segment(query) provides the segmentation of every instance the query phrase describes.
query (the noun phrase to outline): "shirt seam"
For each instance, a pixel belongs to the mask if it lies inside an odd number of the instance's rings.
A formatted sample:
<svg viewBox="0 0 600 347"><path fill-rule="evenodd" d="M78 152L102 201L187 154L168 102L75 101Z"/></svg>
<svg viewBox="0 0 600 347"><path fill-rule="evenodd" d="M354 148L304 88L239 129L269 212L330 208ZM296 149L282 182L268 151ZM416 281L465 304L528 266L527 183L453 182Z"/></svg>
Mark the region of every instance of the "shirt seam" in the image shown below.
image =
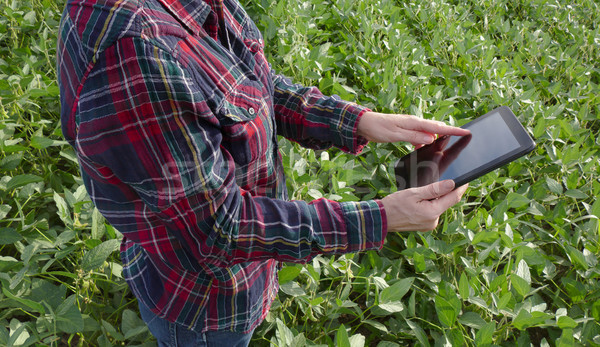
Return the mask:
<svg viewBox="0 0 600 347"><path fill-rule="evenodd" d="M97 65L99 57L109 48L114 46L126 37L137 37L135 36L125 36L130 32L123 32L109 45L93 53L93 55L88 62L85 73L83 75L77 87L72 108L69 117L69 129L72 134L67 134L77 142L77 139L79 127L76 117L77 111L80 106L80 99L81 93L91 73ZM134 13L134 22L133 26L140 35L141 36L139 13L144 12L145 8L146 0L142 0L140 11ZM68 19L71 23L71 25L76 26L76 24L69 15ZM78 36L81 46L84 46L82 39ZM82 154L85 154L80 146L78 146Z"/></svg>

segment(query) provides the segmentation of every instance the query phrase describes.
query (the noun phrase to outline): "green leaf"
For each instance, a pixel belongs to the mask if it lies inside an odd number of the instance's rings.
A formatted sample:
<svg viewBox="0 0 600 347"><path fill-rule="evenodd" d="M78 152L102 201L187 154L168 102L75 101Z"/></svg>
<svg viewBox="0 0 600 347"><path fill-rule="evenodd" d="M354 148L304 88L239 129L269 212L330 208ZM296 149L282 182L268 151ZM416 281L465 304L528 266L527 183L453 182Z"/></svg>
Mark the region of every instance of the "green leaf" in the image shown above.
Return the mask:
<svg viewBox="0 0 600 347"><path fill-rule="evenodd" d="M355 334L349 338L350 346L353 347L364 347L365 345L365 336L364 336L360 334Z"/></svg>
<svg viewBox="0 0 600 347"><path fill-rule="evenodd" d="M15 268L22 266L22 262L21 262L16 259L12 257L10 257L0 256L0 272L6 272Z"/></svg>
<svg viewBox="0 0 600 347"><path fill-rule="evenodd" d="M507 212L509 208L507 199L504 199L494 208L493 215L492 215L494 220L499 222L503 222L505 218L506 212Z"/></svg>
<svg viewBox="0 0 600 347"><path fill-rule="evenodd" d="M0 228L0 245L5 245L12 244L18 241L22 240L23 236L12 228Z"/></svg>
<svg viewBox="0 0 600 347"><path fill-rule="evenodd" d="M9 182L8 181L6 190L9 191L22 186L32 183L42 182L43 178L39 176L30 174L24 174L16 176L15 176L11 178Z"/></svg>
<svg viewBox="0 0 600 347"><path fill-rule="evenodd" d="M488 323L476 333L475 342L477 346L487 346L492 344L493 340L493 335L496 329L496 322L492 321Z"/></svg>
<svg viewBox="0 0 600 347"><path fill-rule="evenodd" d="M511 283L513 287L517 292L517 293L523 297L527 296L531 289L531 280L529 268L528 264L522 259L517 266L515 274L511 274Z"/></svg>
<svg viewBox="0 0 600 347"><path fill-rule="evenodd" d="M592 306L592 316L596 321L600 321L600 300L598 300L594 302Z"/></svg>
<svg viewBox="0 0 600 347"><path fill-rule="evenodd" d="M13 208L9 205L3 204L1 205L0 206L0 220L4 219L10 211Z"/></svg>
<svg viewBox="0 0 600 347"><path fill-rule="evenodd" d="M18 145L10 145L12 146L7 146L3 147L3 151L8 154L9 153L21 152L25 152L29 150L29 148L24 146Z"/></svg>
<svg viewBox="0 0 600 347"><path fill-rule="evenodd" d="M279 282L280 284L284 284L296 278L300 273L302 269L300 266L295 266L297 265L290 266L288 265L283 268L278 272Z"/></svg>
<svg viewBox="0 0 600 347"><path fill-rule="evenodd" d="M549 177L546 178L546 183L548 187L549 190L554 193L560 195L563 193L563 188L561 184L557 181Z"/></svg>
<svg viewBox="0 0 600 347"><path fill-rule="evenodd" d="M75 303L76 295L71 295L58 307L56 311L57 327L59 330L69 334L72 334L83 331L84 326L83 319L80 311Z"/></svg>
<svg viewBox="0 0 600 347"><path fill-rule="evenodd" d="M290 296L295 297L306 295L305 291L295 282L294 281L290 281L281 285L280 286L281 291Z"/></svg>
<svg viewBox="0 0 600 347"><path fill-rule="evenodd" d="M58 210L57 213L59 217L63 222L66 226L72 226L73 222L71 217L71 213L68 205L65 199L57 193L55 191L53 197Z"/></svg>
<svg viewBox="0 0 600 347"><path fill-rule="evenodd" d="M0 160L0 168L1 170L10 171L15 169L20 166L21 163L23 158L23 154L22 153L18 153L16 154L12 154L8 155Z"/></svg>
<svg viewBox="0 0 600 347"><path fill-rule="evenodd" d="M426 268L425 256L421 253L417 251L413 255L414 262L415 266L415 270L418 272L423 272L427 269Z"/></svg>
<svg viewBox="0 0 600 347"><path fill-rule="evenodd" d="M512 274L511 277L511 282L512 286L516 291L517 293L523 297L527 296L529 293L531 288L529 283L524 279L516 274Z"/></svg>
<svg viewBox="0 0 600 347"><path fill-rule="evenodd" d="M470 294L470 287L466 274L463 272L460 277L459 284L459 293L463 300L465 300L469 298Z"/></svg>
<svg viewBox="0 0 600 347"><path fill-rule="evenodd" d="M91 237L94 239L100 240L104 235L105 233L104 218L100 212L95 206L92 213L92 218Z"/></svg>
<svg viewBox="0 0 600 347"><path fill-rule="evenodd" d="M531 326L531 319L532 317L530 313L525 310L521 310L513 320L511 324L520 330L523 330Z"/></svg>
<svg viewBox="0 0 600 347"><path fill-rule="evenodd" d="M524 309L522 309L513 320L512 324L518 329L521 330L542 324L549 319L553 317L545 312L533 311L531 314Z"/></svg>
<svg viewBox="0 0 600 347"><path fill-rule="evenodd" d="M566 250L570 260L573 265L578 266L586 270L590 267L586 260L585 257L582 252L568 244L564 246Z"/></svg>
<svg viewBox="0 0 600 347"><path fill-rule="evenodd" d="M502 239L500 238L499 238L490 245L478 254L477 261L480 263L484 262L492 251L498 251L499 246Z"/></svg>
<svg viewBox="0 0 600 347"><path fill-rule="evenodd" d="M89 271L93 270L102 266L108 257L114 252L119 249L120 241L115 239L111 239L103 242L101 244L86 252L82 260L82 267L83 271Z"/></svg>
<svg viewBox="0 0 600 347"><path fill-rule="evenodd" d="M507 292L499 300L497 305L498 309L502 309L506 308L512 298L512 296L511 292Z"/></svg>
<svg viewBox="0 0 600 347"><path fill-rule="evenodd" d="M410 289L414 281L414 277L410 277L399 280L391 286L384 289L380 292L379 299L380 303L399 302Z"/></svg>
<svg viewBox="0 0 600 347"><path fill-rule="evenodd" d="M43 149L53 145L55 141L51 139L44 137L33 136L31 140L30 145L35 148L39 149Z"/></svg>
<svg viewBox="0 0 600 347"><path fill-rule="evenodd" d="M416 308L416 291L413 291L410 296L408 302L408 314L410 317L414 317L415 316Z"/></svg>
<svg viewBox="0 0 600 347"><path fill-rule="evenodd" d="M378 343L376 347L400 347L400 345L396 343L388 341L382 341ZM423 345L428 347L430 345L424 345L423 343Z"/></svg>
<svg viewBox="0 0 600 347"><path fill-rule="evenodd" d="M490 283L489 288L491 291L495 291L500 287L504 288L506 287L507 279L506 275L502 274L492 280L491 285Z"/></svg>
<svg viewBox="0 0 600 347"><path fill-rule="evenodd" d="M587 199L588 197L589 196L581 191L582 190L576 189L570 189L565 192L566 197L567 196L576 199Z"/></svg>
<svg viewBox="0 0 600 347"><path fill-rule="evenodd" d="M144 321L138 317L138 315L132 310L127 309L123 311L121 322L121 329L124 335L124 339L130 339L134 337L143 333L148 334L148 328Z"/></svg>
<svg viewBox="0 0 600 347"><path fill-rule="evenodd" d="M77 236L76 232L72 230L65 230L56 237L54 244L57 247L61 248L67 243ZM98 241L98 245L102 242Z"/></svg>
<svg viewBox="0 0 600 347"><path fill-rule="evenodd" d="M563 277L560 279L562 284L561 288L568 293L570 299L574 302L578 302L583 300L588 294L588 290L581 282L574 279L570 277Z"/></svg>
<svg viewBox="0 0 600 347"><path fill-rule="evenodd" d="M113 338L118 341L122 341L125 339L123 335L119 332L118 332L116 328L108 322L102 319L100 320L101 324L104 329L108 335L109 335ZM111 346L113 345L108 345Z"/></svg>
<svg viewBox="0 0 600 347"><path fill-rule="evenodd" d="M600 199L595 199L594 203L591 208L591 214L595 215L596 217L600 219Z"/></svg>
<svg viewBox="0 0 600 347"><path fill-rule="evenodd" d="M383 333L386 334L389 332L386 326L378 321L372 320L366 319L368 320L364 320L363 323L367 324L377 329Z"/></svg>
<svg viewBox="0 0 600 347"><path fill-rule="evenodd" d="M41 279L32 279L32 286L31 294L27 298L40 303L44 302L55 310L57 309L64 300L66 295L66 286L62 284L57 286L48 281Z"/></svg>
<svg viewBox="0 0 600 347"><path fill-rule="evenodd" d="M572 329L564 329L562 332L560 339L556 342L556 347L570 347L575 346L575 341L573 331Z"/></svg>
<svg viewBox="0 0 600 347"><path fill-rule="evenodd" d="M77 156L72 148L72 147L67 147L60 152L59 155L70 161L74 164L78 164Z"/></svg>
<svg viewBox="0 0 600 347"><path fill-rule="evenodd" d="M449 343L453 346L468 346L466 341L464 332L463 332L456 328L452 328L454 329L446 329L444 332L444 336Z"/></svg>
<svg viewBox="0 0 600 347"><path fill-rule="evenodd" d="M499 237L498 233L496 232L480 232L476 234L475 235L471 243L473 245L475 245L481 242L489 243L494 241L498 239Z"/></svg>
<svg viewBox="0 0 600 347"><path fill-rule="evenodd" d="M29 339L30 335L26 328L27 326L26 324L19 321L13 318L10 323L10 337L7 342L7 346L19 346L24 345L27 341ZM5 328L0 328L1 330Z"/></svg>
<svg viewBox="0 0 600 347"><path fill-rule="evenodd" d="M411 320L406 320L407 323L417 338L417 339L424 347L428 347L430 346L428 338L426 334L422 328L415 322Z"/></svg>
<svg viewBox="0 0 600 347"><path fill-rule="evenodd" d="M486 325L486 321L477 313L468 311L463 314L458 320L461 324L468 326L475 329L481 329Z"/></svg>
<svg viewBox="0 0 600 347"><path fill-rule="evenodd" d="M324 298L322 297L316 297L316 298L309 300L310 305L313 306L317 306L324 302Z"/></svg>
<svg viewBox="0 0 600 347"><path fill-rule="evenodd" d="M294 336L294 337L290 345L290 347L306 347L307 344L306 339L303 332L298 335Z"/></svg>
<svg viewBox="0 0 600 347"><path fill-rule="evenodd" d="M448 327L452 327L455 323L458 315L458 312L452 304L448 301L439 295L436 295L435 300L435 307L439 321L444 325Z"/></svg>
<svg viewBox="0 0 600 347"><path fill-rule="evenodd" d="M367 252L367 256L372 267L375 269L381 268L383 264L381 257L377 254L377 252L371 250ZM325 153L327 152L322 152Z"/></svg>
<svg viewBox="0 0 600 347"><path fill-rule="evenodd" d="M404 311L405 308L402 302L397 301L395 302L391 302L381 303L376 307L378 307L390 313L395 313Z"/></svg>
<svg viewBox="0 0 600 347"><path fill-rule="evenodd" d="M336 335L336 346L339 347L351 347L349 339L348 334L344 325L342 323L338 329Z"/></svg>
<svg viewBox="0 0 600 347"><path fill-rule="evenodd" d="M2 287L2 293L7 297L18 302L19 303L32 310L39 313L44 314L45 310L43 306L39 303L32 300L27 299L18 297L14 295L3 286Z"/></svg>
<svg viewBox="0 0 600 347"><path fill-rule="evenodd" d="M526 261L522 259L517 266L516 273L517 275L527 281L528 284L531 284L531 279L530 274L529 267Z"/></svg>
<svg viewBox="0 0 600 347"><path fill-rule="evenodd" d="M557 325L562 329L576 328L578 324L576 321L571 318L567 316L562 316L557 319Z"/></svg>
<svg viewBox="0 0 600 347"><path fill-rule="evenodd" d="M508 194L507 199L509 208L519 208L521 207L529 204L530 200L526 197L520 194L514 193L512 192Z"/></svg>
<svg viewBox="0 0 600 347"><path fill-rule="evenodd" d="M408 249L412 249L417 247L417 243L413 233L410 233L407 240L406 241L406 248ZM600 219L600 207L599 205L598 212L599 212L598 215Z"/></svg>
<svg viewBox="0 0 600 347"><path fill-rule="evenodd" d="M477 95L480 93L481 89L479 83L477 79L473 79L471 85L471 94L473 95Z"/></svg>
<svg viewBox="0 0 600 347"><path fill-rule="evenodd" d="M279 319L277 319L276 322L277 329L276 330L276 335L278 339L282 346L290 345L292 342L294 338L293 332Z"/></svg>

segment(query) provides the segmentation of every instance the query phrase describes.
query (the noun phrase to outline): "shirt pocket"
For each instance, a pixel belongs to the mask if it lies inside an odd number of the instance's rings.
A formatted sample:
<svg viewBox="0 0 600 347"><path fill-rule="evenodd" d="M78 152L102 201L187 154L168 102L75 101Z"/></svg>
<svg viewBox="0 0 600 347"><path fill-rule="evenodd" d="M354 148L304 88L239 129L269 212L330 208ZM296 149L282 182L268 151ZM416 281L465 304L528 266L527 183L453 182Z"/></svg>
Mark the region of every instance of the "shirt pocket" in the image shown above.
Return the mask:
<svg viewBox="0 0 600 347"><path fill-rule="evenodd" d="M272 130L267 107L265 107L265 101L258 89L253 84L250 86L243 86L232 91L224 100L218 114L223 136L222 146L229 152L237 166L245 166L266 155L270 145Z"/></svg>

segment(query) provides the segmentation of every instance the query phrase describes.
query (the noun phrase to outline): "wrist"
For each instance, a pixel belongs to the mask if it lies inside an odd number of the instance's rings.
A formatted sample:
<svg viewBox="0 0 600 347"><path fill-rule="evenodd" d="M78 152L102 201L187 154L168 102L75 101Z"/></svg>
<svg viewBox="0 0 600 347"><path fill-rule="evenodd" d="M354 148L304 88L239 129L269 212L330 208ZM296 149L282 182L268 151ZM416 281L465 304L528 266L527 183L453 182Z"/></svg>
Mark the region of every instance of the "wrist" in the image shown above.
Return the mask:
<svg viewBox="0 0 600 347"><path fill-rule="evenodd" d="M374 113L372 111L368 110L364 110L364 111L360 113L357 119L357 126L356 135L366 139L368 140L368 128L370 120Z"/></svg>
<svg viewBox="0 0 600 347"><path fill-rule="evenodd" d="M379 200L375 200L375 201L378 205L380 209L381 220L382 228L382 240L385 240L387 236L388 231L388 227L387 216L386 210L382 200L380 198Z"/></svg>
<svg viewBox="0 0 600 347"><path fill-rule="evenodd" d="M364 127L364 116L367 114L372 113L369 108L365 108L359 112L356 118L354 127L353 132L354 130L354 141L353 145L355 153L360 153L370 140L365 135L364 129L361 129L361 127Z"/></svg>

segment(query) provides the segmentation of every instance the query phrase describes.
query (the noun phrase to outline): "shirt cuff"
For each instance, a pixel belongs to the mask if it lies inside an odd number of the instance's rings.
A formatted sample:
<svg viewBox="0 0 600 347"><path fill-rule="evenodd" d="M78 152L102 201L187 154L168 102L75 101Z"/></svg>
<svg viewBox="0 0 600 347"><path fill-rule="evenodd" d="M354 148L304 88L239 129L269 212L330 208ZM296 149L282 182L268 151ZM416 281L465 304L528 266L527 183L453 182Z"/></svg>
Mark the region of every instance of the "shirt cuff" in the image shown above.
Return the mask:
<svg viewBox="0 0 600 347"><path fill-rule="evenodd" d="M347 252L357 252L369 250L378 250L382 248L387 234L387 224L383 207L380 201L370 200L369 201L346 203L340 203L345 216L345 221L348 232L348 245Z"/></svg>
<svg viewBox="0 0 600 347"><path fill-rule="evenodd" d="M387 215L383 204L381 200L375 200L375 201L378 205L380 209L380 213L382 222L382 240L385 241L388 231L387 219ZM380 248L380 250L383 246L383 241Z"/></svg>
<svg viewBox="0 0 600 347"><path fill-rule="evenodd" d="M360 153L364 147L369 142L363 137L357 135L359 121L363 114L368 111L372 111L369 108L353 103L340 100L337 108L340 113L338 116L339 122L337 125L337 133L340 135L338 148L347 153L356 154Z"/></svg>
<svg viewBox="0 0 600 347"><path fill-rule="evenodd" d="M362 152L363 148L367 145L369 141L365 138L361 136L358 135L358 125L362 117L366 112L370 112L372 110L371 109L364 107L363 108L358 115L355 122L354 127L353 134L354 132L354 144L355 152L352 152L356 154Z"/></svg>

